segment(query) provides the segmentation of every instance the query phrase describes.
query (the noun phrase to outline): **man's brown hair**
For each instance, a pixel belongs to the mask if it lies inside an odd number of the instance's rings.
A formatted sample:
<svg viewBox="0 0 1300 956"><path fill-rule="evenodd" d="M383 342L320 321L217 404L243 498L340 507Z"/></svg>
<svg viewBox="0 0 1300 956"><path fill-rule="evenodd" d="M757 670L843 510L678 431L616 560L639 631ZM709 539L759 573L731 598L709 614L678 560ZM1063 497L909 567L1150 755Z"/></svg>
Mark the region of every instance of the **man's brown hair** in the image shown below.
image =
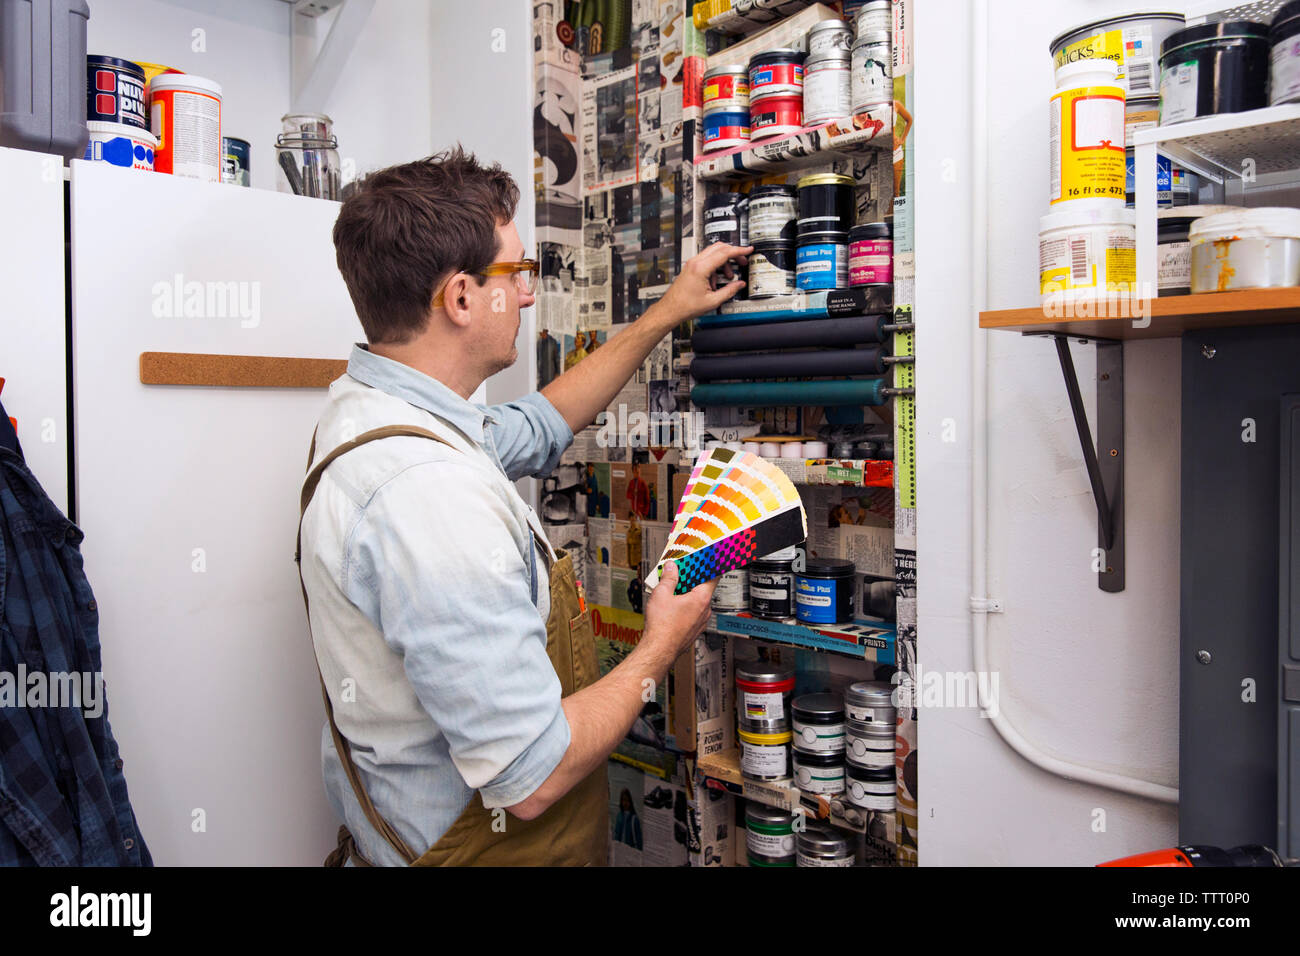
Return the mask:
<svg viewBox="0 0 1300 956"><path fill-rule="evenodd" d="M347 286L368 341L373 344L403 344L425 328L435 288L445 278L458 272L475 273L493 262L498 252L497 225L513 220L519 196L518 186L499 163L485 168L459 145L429 158L372 172L362 180L356 193L344 202L333 230L337 264Z"/></svg>

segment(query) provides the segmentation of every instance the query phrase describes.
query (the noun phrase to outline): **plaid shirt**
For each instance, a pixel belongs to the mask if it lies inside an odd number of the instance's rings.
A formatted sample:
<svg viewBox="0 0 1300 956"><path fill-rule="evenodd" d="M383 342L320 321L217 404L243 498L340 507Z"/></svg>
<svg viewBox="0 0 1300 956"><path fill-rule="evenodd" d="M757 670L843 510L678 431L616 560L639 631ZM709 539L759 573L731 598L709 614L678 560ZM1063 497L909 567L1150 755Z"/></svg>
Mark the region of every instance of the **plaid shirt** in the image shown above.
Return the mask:
<svg viewBox="0 0 1300 956"><path fill-rule="evenodd" d="M96 717L75 706L42 706L17 683L20 674L87 674L102 682L97 607L84 572L79 546L84 534L52 503L17 452L0 444L0 611L0 755L0 865L152 866L152 862L129 801L122 763L107 718L107 706L100 695Z"/></svg>

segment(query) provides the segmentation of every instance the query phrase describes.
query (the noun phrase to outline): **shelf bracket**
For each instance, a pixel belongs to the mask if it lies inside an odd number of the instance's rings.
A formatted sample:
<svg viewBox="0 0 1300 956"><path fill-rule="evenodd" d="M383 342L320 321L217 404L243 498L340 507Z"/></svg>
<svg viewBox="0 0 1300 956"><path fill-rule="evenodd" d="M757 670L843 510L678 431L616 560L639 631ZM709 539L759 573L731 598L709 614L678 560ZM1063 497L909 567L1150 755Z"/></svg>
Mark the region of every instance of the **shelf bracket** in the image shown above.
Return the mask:
<svg viewBox="0 0 1300 956"><path fill-rule="evenodd" d="M1098 541L1100 554L1095 558L1099 589L1116 594L1125 589L1125 531L1123 494L1124 482L1124 394L1122 341L1058 333L1026 333L1050 335L1054 339L1098 514ZM1091 341L1096 345L1096 400L1097 442L1094 446L1069 345L1070 337Z"/></svg>

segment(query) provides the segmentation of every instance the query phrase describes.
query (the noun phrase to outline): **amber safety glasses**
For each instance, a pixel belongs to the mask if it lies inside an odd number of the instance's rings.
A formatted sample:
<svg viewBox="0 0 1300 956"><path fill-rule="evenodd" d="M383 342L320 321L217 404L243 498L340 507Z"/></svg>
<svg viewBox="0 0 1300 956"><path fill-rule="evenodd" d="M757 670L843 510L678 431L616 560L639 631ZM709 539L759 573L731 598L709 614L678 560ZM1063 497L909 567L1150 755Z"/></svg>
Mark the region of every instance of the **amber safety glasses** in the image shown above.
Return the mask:
<svg viewBox="0 0 1300 956"><path fill-rule="evenodd" d="M516 275L526 294L531 294L535 291L537 279L540 270L538 260L530 259L516 261L492 263L483 269L470 273L485 278L504 275ZM433 307L440 307L444 305L443 291L446 281L433 300Z"/></svg>

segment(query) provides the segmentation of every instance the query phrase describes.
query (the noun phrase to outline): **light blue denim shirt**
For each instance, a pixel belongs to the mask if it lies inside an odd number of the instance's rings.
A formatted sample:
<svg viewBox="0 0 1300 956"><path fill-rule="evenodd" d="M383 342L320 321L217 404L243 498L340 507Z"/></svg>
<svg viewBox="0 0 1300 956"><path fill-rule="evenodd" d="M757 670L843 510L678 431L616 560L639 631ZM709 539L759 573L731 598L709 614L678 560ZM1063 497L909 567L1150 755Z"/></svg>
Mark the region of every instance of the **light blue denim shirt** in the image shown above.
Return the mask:
<svg viewBox="0 0 1300 956"><path fill-rule="evenodd" d="M333 383L317 429L316 459L365 430L396 424L416 425L446 438L455 448L425 438L399 437L371 442L339 458L327 468L303 520L302 569L309 597L313 641L336 719L373 803L417 855L436 842L479 790L487 808L512 806L532 794L557 766L571 741L558 680L546 652L550 552L538 518L512 485L515 478L549 474L574 435L549 401L537 393L491 408L470 403L430 376L356 346L346 374ZM367 860L377 865L403 862L366 819L341 766L327 726L321 739L326 794ZM533 530L543 539L534 554Z"/></svg>

